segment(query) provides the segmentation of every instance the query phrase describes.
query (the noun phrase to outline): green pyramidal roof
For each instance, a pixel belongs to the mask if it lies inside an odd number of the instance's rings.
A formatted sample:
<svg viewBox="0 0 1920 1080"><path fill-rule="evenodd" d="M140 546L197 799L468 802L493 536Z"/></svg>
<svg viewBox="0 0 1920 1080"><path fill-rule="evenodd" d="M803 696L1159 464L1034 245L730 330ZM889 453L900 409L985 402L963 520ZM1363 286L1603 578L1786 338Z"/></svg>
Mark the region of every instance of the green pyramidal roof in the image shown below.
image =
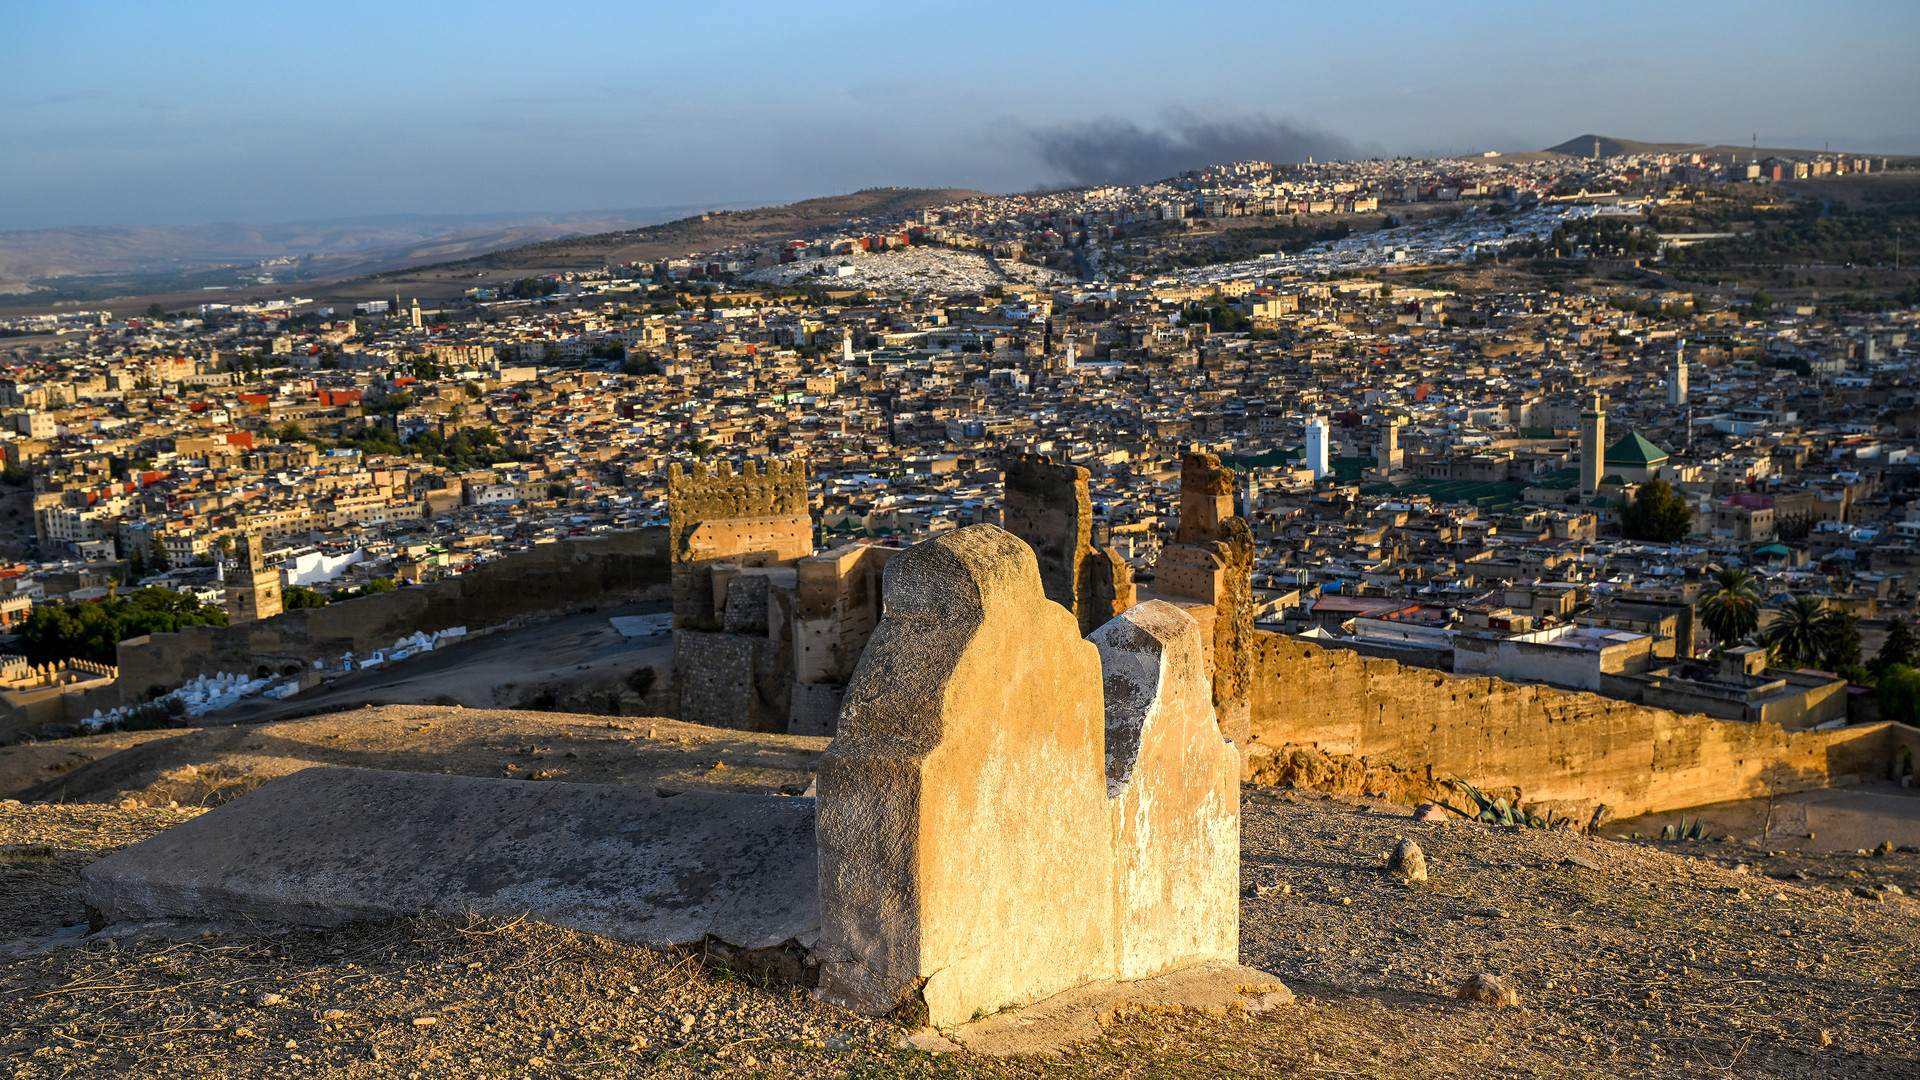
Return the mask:
<svg viewBox="0 0 1920 1080"><path fill-rule="evenodd" d="M1636 432L1632 432L1617 442L1606 451L1604 459L1607 465L1649 466L1667 461L1669 454Z"/></svg>

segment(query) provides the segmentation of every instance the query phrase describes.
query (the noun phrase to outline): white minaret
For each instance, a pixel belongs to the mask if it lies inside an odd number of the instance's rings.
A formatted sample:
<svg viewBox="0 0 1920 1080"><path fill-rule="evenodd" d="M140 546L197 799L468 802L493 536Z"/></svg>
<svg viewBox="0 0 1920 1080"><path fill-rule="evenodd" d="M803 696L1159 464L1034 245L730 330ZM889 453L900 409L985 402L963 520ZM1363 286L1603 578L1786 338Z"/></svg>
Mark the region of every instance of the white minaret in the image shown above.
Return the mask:
<svg viewBox="0 0 1920 1080"><path fill-rule="evenodd" d="M1667 387L1667 402L1669 406L1678 407L1687 405L1689 398L1688 370L1684 354L1684 340L1679 345L1668 376Z"/></svg>
<svg viewBox="0 0 1920 1080"><path fill-rule="evenodd" d="M1324 417L1314 416L1308 420L1306 427L1306 462L1316 480L1324 477L1330 474L1329 453L1329 426Z"/></svg>
<svg viewBox="0 0 1920 1080"><path fill-rule="evenodd" d="M849 331L843 338L842 363L851 367L854 361L854 350L851 333Z"/></svg>
<svg viewBox="0 0 1920 1080"><path fill-rule="evenodd" d="M423 323L422 311L421 311L417 298L412 301L410 309L410 325L411 329L417 331L422 329Z"/></svg>

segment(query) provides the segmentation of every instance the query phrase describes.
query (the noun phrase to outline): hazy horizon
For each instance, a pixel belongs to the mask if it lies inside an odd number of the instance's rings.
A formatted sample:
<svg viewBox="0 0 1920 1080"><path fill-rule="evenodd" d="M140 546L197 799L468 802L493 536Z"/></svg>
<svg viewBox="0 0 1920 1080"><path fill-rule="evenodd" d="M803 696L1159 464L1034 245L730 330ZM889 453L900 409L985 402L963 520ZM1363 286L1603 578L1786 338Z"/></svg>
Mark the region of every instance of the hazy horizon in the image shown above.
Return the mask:
<svg viewBox="0 0 1920 1080"><path fill-rule="evenodd" d="M0 231L95 226L311 223L372 218L514 216L785 202L879 186L965 187L1004 192L1084 182L1143 180L1214 160L1450 154L1541 149L1586 132L1650 142L1720 142L1880 153L1920 153L1920 71L1902 61L1902 44L1920 37L1920 8L1882 1L1827 7L1817 20L1786 4L1619 5L1603 15L1492 4L1374 6L1363 21L1322 6L1262 11L1225 20L1169 19L1164 9L1127 4L1073 13L994 4L907 12L863 3L821 11L752 3L708 11L587 3L556 13L482 2L452 17L351 2L312 12L212 2L168 19L121 0L13 12L9 63L0 73L0 131L10 162L0 173Z"/></svg>

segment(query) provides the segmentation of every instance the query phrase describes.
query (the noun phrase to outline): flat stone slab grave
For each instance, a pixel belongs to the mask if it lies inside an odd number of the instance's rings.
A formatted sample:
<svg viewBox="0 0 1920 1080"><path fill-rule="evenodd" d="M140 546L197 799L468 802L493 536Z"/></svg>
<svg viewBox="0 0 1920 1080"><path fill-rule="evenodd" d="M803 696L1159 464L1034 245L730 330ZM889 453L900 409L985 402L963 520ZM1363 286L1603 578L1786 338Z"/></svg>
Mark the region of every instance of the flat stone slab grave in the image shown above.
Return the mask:
<svg viewBox="0 0 1920 1080"><path fill-rule="evenodd" d="M709 936L741 949L772 948L793 940L810 947L820 927L814 799L692 791L666 798L634 786L543 782L337 768L310 767L92 864L82 872L82 895L97 925L136 920L195 920L318 927L431 912L508 919L520 916L621 940L663 947L698 943Z"/></svg>

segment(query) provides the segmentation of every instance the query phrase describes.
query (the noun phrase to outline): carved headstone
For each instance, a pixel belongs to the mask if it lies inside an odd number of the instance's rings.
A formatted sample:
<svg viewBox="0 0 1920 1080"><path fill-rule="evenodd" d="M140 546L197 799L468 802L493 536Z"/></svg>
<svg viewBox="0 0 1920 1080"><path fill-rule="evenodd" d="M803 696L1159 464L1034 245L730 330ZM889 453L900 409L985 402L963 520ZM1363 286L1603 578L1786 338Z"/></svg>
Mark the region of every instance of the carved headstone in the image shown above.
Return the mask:
<svg viewBox="0 0 1920 1080"><path fill-rule="evenodd" d="M1113 818L1116 873L1116 965L1119 980L1139 979L1198 964L1238 960L1239 754L1221 735L1214 712L1198 624L1179 607L1153 599L1127 611L1096 630L1090 639L1099 650L1104 680L1107 789Z"/></svg>
<svg viewBox="0 0 1920 1080"><path fill-rule="evenodd" d="M837 737L821 762L817 799L822 910L820 998L876 1015L922 994L930 1023L946 1026L1113 975L1115 870L1104 774L1100 660L1095 647L1081 638L1074 615L1045 597L1033 552L1015 536L993 525L976 525L919 544L893 557L884 571L885 613L849 685Z"/></svg>

